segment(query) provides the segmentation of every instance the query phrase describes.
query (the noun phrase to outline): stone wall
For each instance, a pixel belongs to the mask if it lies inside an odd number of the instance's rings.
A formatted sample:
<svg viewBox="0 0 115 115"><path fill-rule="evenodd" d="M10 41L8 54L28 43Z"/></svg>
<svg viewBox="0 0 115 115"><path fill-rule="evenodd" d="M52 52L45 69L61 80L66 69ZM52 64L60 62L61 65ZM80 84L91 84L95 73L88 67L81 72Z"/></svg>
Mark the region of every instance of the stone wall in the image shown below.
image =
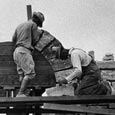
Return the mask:
<svg viewBox="0 0 115 115"><path fill-rule="evenodd" d="M115 61L98 61L96 62L101 71L102 78L108 80L112 83L114 88L115 88ZM64 61L60 60L53 60L51 63L52 66L55 72L56 79L57 79L62 76L65 77L72 73L73 70L72 67L70 60L69 59Z"/></svg>

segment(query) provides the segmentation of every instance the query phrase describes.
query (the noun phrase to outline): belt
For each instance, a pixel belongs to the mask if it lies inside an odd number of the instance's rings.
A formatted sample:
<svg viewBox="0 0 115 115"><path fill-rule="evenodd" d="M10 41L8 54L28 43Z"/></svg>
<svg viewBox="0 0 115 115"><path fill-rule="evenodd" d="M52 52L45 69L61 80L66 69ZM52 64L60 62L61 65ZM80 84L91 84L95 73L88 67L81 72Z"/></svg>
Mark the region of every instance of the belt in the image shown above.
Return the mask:
<svg viewBox="0 0 115 115"><path fill-rule="evenodd" d="M16 45L16 49L18 47L23 47L31 51L32 53L33 49L28 48L23 45Z"/></svg>

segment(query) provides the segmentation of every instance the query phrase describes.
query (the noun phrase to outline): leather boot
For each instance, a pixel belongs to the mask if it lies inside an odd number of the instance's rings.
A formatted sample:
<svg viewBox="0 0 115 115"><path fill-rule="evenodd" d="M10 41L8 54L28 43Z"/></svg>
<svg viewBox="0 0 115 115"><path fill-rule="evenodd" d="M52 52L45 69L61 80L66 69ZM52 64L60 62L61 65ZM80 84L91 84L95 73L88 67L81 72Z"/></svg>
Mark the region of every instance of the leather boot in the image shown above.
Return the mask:
<svg viewBox="0 0 115 115"><path fill-rule="evenodd" d="M26 97L26 95L24 93L27 88L28 85L30 80L28 79L23 79L21 85L21 86L18 93L16 97Z"/></svg>

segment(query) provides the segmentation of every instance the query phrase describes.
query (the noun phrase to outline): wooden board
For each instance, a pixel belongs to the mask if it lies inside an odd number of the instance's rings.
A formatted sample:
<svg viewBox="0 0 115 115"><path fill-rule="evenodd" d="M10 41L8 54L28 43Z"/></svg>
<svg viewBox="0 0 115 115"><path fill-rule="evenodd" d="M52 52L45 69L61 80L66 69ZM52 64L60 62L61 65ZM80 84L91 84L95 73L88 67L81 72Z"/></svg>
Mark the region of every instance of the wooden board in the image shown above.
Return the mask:
<svg viewBox="0 0 115 115"><path fill-rule="evenodd" d="M3 42L1 43L0 44L0 86L13 86L18 87L20 84L18 80L18 74L17 76L16 66L13 60L13 54L12 56L14 48L14 47L12 43L13 42ZM37 74L35 78L35 80L34 78L30 84L31 87L46 87L44 88L55 86L56 82L54 73L52 67L46 58L40 53L39 52L38 50L35 50L33 56L35 63L35 70Z"/></svg>
<svg viewBox="0 0 115 115"><path fill-rule="evenodd" d="M115 115L115 110L113 109L106 109L108 108L105 109L101 107L100 108L98 107L88 107L84 105L71 105L57 104L48 104L48 106L46 106L42 109L45 110L46 109L52 111L52 114L54 111L54 113L58 112L56 113L74 113L72 114L77 113L86 113L86 115L87 115L87 113L91 114L89 113L94 114L100 114L104 115L102 114L107 115Z"/></svg>
<svg viewBox="0 0 115 115"><path fill-rule="evenodd" d="M111 96L103 95L84 95L80 96L53 96L43 97L39 96L35 97L37 96L27 97L18 98L14 97L15 98L10 97L6 98L7 97L0 97L0 107L7 106L7 107L11 106L20 105L18 106L27 105L29 106L30 104L34 106L35 105L42 103L48 103L63 104L67 105L80 104L103 104L114 103L115 101L115 95L109 95Z"/></svg>

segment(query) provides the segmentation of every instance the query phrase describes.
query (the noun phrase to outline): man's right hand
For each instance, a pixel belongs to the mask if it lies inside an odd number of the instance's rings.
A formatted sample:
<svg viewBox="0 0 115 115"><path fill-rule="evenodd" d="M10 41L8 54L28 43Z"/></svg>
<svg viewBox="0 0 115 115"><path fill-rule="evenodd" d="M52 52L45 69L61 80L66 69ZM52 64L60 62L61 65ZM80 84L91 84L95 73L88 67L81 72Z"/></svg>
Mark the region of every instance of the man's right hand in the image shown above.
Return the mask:
<svg viewBox="0 0 115 115"><path fill-rule="evenodd" d="M64 77L60 77L58 80L58 82L60 85L65 84L69 83L68 82Z"/></svg>

